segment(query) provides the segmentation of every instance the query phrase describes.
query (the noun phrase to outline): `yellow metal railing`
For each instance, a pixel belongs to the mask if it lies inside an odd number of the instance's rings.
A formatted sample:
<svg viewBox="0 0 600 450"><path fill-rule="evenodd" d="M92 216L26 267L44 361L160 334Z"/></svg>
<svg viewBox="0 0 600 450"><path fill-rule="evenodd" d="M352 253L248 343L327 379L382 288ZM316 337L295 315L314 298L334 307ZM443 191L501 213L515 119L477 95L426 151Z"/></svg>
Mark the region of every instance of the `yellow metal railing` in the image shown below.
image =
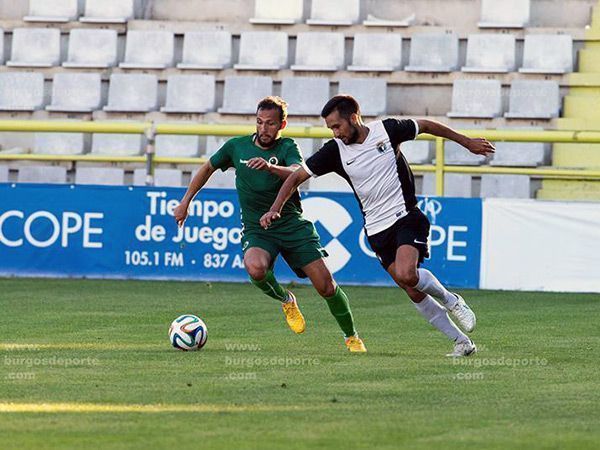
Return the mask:
<svg viewBox="0 0 600 450"><path fill-rule="evenodd" d="M0 132L67 132L92 133L144 134L148 142L144 156L70 155L22 154L0 154L0 160L67 161L109 162L122 163L146 163L149 175L148 182L152 185L155 164L202 164L206 158L189 158L155 157L154 152L154 143L156 135L198 135L231 136L251 134L256 130L253 125L191 124L156 124L152 122L108 122L70 121L0 120ZM435 165L412 165L414 172L434 172L436 176L436 195L444 195L444 173L505 174L519 174L542 178L586 180L600 180L600 170L502 167L476 166L445 166L444 161L444 139L428 135L421 135L418 139L435 140ZM469 137L484 137L491 141L562 143L600 143L600 131L531 131L487 130L480 129L461 131ZM284 130L284 136L300 138L332 138L331 131L324 127L289 127Z"/></svg>

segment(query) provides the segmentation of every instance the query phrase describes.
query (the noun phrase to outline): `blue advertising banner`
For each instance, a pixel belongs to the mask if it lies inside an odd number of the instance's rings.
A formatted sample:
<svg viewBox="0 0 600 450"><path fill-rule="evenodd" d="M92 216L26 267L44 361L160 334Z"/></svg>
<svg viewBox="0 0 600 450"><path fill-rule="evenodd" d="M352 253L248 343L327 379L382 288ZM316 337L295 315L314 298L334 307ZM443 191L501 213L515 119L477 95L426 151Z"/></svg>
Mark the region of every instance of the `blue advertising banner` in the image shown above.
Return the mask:
<svg viewBox="0 0 600 450"><path fill-rule="evenodd" d="M180 188L163 188L12 184L0 184L0 276L32 276L247 281L240 245L241 233L239 204L235 190L204 189L192 204L189 217L184 228L177 228L172 213L184 191ZM328 263L337 281L343 284L392 285L391 280L371 251L363 231L363 219L354 196L346 193L311 193L303 194L303 206L306 217L315 223L323 244L330 255ZM432 222L431 242L432 246L431 259L424 264L449 286L475 288L479 286L481 234L481 200L475 199L422 198L419 205ZM277 277L283 281L298 279L281 259L276 266Z"/></svg>

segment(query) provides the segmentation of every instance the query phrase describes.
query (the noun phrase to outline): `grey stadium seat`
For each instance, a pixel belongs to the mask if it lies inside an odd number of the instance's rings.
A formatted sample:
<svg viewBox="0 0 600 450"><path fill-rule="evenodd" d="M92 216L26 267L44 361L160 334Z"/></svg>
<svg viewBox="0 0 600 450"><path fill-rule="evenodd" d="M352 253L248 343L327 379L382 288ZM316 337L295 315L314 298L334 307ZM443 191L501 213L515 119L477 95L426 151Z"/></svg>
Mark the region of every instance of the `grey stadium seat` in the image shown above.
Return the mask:
<svg viewBox="0 0 600 450"><path fill-rule="evenodd" d="M124 185L124 169L120 168L90 167L77 167L75 175L75 184L102 185Z"/></svg>
<svg viewBox="0 0 600 450"><path fill-rule="evenodd" d="M79 12L79 0L29 0L29 14L22 19L26 22L68 22L77 19Z"/></svg>
<svg viewBox="0 0 600 450"><path fill-rule="evenodd" d="M206 141L206 147L204 152L200 152L206 154L206 156L211 156L221 148L226 142L228 140L232 138L231 136L212 136L208 135Z"/></svg>
<svg viewBox="0 0 600 450"><path fill-rule="evenodd" d="M319 116L323 107L330 97L329 79L321 77L283 77L281 90L282 96L288 104L288 110L290 115L308 115Z"/></svg>
<svg viewBox="0 0 600 450"><path fill-rule="evenodd" d="M186 32L184 36L183 53L182 62L176 65L178 69L185 69L219 70L231 66L232 62L232 36L230 32L224 31L206 31L202 32Z"/></svg>
<svg viewBox="0 0 600 450"><path fill-rule="evenodd" d="M272 94L272 87L273 81L271 77L261 76L241 76L237 77L226 77L225 80L223 106L217 110L219 113L232 114L255 114L257 103L263 98Z"/></svg>
<svg viewBox="0 0 600 450"><path fill-rule="evenodd" d="M366 116L375 116L385 114L387 105L387 82L383 79L361 78L342 78L339 83L339 94L350 94L357 100L360 105L361 113Z"/></svg>
<svg viewBox="0 0 600 450"><path fill-rule="evenodd" d="M7 62L7 66L14 67L51 67L60 63L60 30L56 28L16 28L13 32L13 36L11 56L11 60Z"/></svg>
<svg viewBox="0 0 600 450"><path fill-rule="evenodd" d="M503 175L483 174L481 177L481 189L480 198L531 198L530 185L530 178L526 175Z"/></svg>
<svg viewBox="0 0 600 450"><path fill-rule="evenodd" d="M6 72L0 74L0 111L32 111L42 109L44 104L44 75L41 73Z"/></svg>
<svg viewBox="0 0 600 450"><path fill-rule="evenodd" d="M516 40L514 35L510 34L471 34L468 36L466 64L462 69L463 72L498 73L504 73L514 71L515 67Z"/></svg>
<svg viewBox="0 0 600 450"><path fill-rule="evenodd" d="M89 29L75 29L70 32L67 61L63 63L63 67L68 68L106 68L115 66L117 63L117 30Z"/></svg>
<svg viewBox="0 0 600 450"><path fill-rule="evenodd" d="M527 35L524 42L523 67L518 71L525 73L558 74L569 73L573 71L573 40L571 35L556 35L541 34L539 35Z"/></svg>
<svg viewBox="0 0 600 450"><path fill-rule="evenodd" d="M156 156L161 157L197 157L199 152L200 137L196 135L161 135L156 135L155 148Z"/></svg>
<svg viewBox="0 0 600 450"><path fill-rule="evenodd" d="M531 167L536 167L545 164L548 152L546 144L542 143L499 142L495 143L496 150L490 165L495 166L508 166Z"/></svg>
<svg viewBox="0 0 600 450"><path fill-rule="evenodd" d="M505 0L501 1L495 0L481 0L481 19L478 24L479 28L523 28L528 24L530 17L530 0Z"/></svg>
<svg viewBox="0 0 600 450"><path fill-rule="evenodd" d="M85 139L83 133L35 133L34 140L33 153L38 154L72 155L75 155L84 153L85 147Z"/></svg>
<svg viewBox="0 0 600 450"><path fill-rule="evenodd" d="M23 166L18 169L17 182L22 183L37 183L35 184L43 183L62 184L66 183L66 168L58 166Z"/></svg>
<svg viewBox="0 0 600 450"><path fill-rule="evenodd" d="M235 189L235 169L229 169L225 171L220 170L216 170L209 179L205 186L205 187L210 188L231 189Z"/></svg>
<svg viewBox="0 0 600 450"><path fill-rule="evenodd" d="M127 32L125 61L119 64L119 67L127 69L164 69L174 65L174 33L169 31L134 31Z"/></svg>
<svg viewBox="0 0 600 450"><path fill-rule="evenodd" d="M91 112L100 109L101 103L101 77L99 73L58 73L54 75L52 94L52 104L46 107L47 111L70 112Z"/></svg>
<svg viewBox="0 0 600 450"><path fill-rule="evenodd" d="M86 0L84 16L80 18L80 22L93 23L126 23L129 19L133 19L135 16L135 0Z"/></svg>
<svg viewBox="0 0 600 450"><path fill-rule="evenodd" d="M499 80L456 80L453 85L452 104L452 111L448 113L448 117L463 118L492 118L502 116L502 88Z"/></svg>
<svg viewBox="0 0 600 450"><path fill-rule="evenodd" d="M352 65L348 66L348 71L365 71L392 72L400 69L402 61L402 36L394 33L358 33L354 35Z"/></svg>
<svg viewBox="0 0 600 450"><path fill-rule="evenodd" d="M449 197L457 197L468 198L472 197L472 179L471 175L466 174L444 173L444 196ZM436 196L436 175L433 173L426 173L423 177L423 182L422 195L427 196Z"/></svg>
<svg viewBox="0 0 600 450"><path fill-rule="evenodd" d="M141 135L131 134L99 134L101 133L92 135L92 145L91 154L123 156L135 156L140 154L142 150L143 137Z"/></svg>
<svg viewBox="0 0 600 450"><path fill-rule="evenodd" d="M155 75L145 74L111 74L110 81L108 99L108 105L104 107L104 111L111 112L146 112L156 110L158 103L158 80Z"/></svg>
<svg viewBox="0 0 600 450"><path fill-rule="evenodd" d="M435 33L422 33L418 34L414 34L411 39L411 46L409 60L409 64L405 69L406 71L421 72L450 72L456 70L458 65L458 57L459 43L457 34Z"/></svg>
<svg viewBox="0 0 600 450"><path fill-rule="evenodd" d="M433 141L417 140L403 142L400 146L400 150L410 164L429 164L432 162L433 154Z"/></svg>
<svg viewBox="0 0 600 450"><path fill-rule="evenodd" d="M288 36L286 32L269 31L264 32L241 32L239 63L234 65L234 68L238 70L280 70L288 65Z"/></svg>
<svg viewBox="0 0 600 450"><path fill-rule="evenodd" d="M177 169L155 169L154 174L154 186L161 187L182 187L182 171ZM147 172L145 168L135 169L133 176L133 186L146 186L146 180Z"/></svg>
<svg viewBox="0 0 600 450"><path fill-rule="evenodd" d="M417 14L413 13L408 16L401 19L386 18L384 19L376 16L372 14L367 14L367 18L363 21L363 25L367 27L408 27L414 24Z"/></svg>
<svg viewBox="0 0 600 450"><path fill-rule="evenodd" d="M335 26L349 26L358 22L360 15L360 0L312 0L311 5L311 12L310 17L307 21L307 24L312 25Z"/></svg>
<svg viewBox="0 0 600 450"><path fill-rule="evenodd" d="M474 154L468 151L468 150L457 143L452 141L444 141L445 157L445 164L450 165L466 165L475 166L487 163L488 157Z"/></svg>
<svg viewBox="0 0 600 450"><path fill-rule="evenodd" d="M555 81L547 80L513 80L511 87L509 101L509 111L505 115L506 118L528 119L551 119L559 116L561 99L560 98L559 84Z"/></svg>
<svg viewBox="0 0 600 450"><path fill-rule="evenodd" d="M250 19L250 23L257 24L284 25L290 25L302 21L303 15L303 0L255 0L254 17Z"/></svg>
<svg viewBox="0 0 600 450"><path fill-rule="evenodd" d="M215 110L215 87L216 83L214 75L172 75L168 77L166 104L160 111L167 113L204 113Z"/></svg>
<svg viewBox="0 0 600 450"><path fill-rule="evenodd" d="M345 50L344 35L341 33L327 32L302 32L297 34L296 51L296 64L291 66L291 69L297 71L336 71L342 69L344 65L345 55Z"/></svg>
<svg viewBox="0 0 600 450"><path fill-rule="evenodd" d="M4 64L4 30L0 28L0 65Z"/></svg>
<svg viewBox="0 0 600 450"><path fill-rule="evenodd" d="M2 165L0 165L0 183L7 183L9 180L9 173L8 166Z"/></svg>
<svg viewBox="0 0 600 450"><path fill-rule="evenodd" d="M334 173L328 173L328 174L315 178L311 178L309 182L309 190L312 191L339 192L353 192L349 184L342 178L338 175Z"/></svg>

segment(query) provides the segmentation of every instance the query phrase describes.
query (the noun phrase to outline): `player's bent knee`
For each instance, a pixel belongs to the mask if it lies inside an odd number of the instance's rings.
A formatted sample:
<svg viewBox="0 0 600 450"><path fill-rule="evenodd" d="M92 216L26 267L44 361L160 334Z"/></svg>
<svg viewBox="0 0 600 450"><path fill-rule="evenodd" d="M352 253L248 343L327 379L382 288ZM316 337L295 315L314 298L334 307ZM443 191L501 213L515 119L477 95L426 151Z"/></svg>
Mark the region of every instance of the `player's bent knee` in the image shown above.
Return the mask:
<svg viewBox="0 0 600 450"><path fill-rule="evenodd" d="M333 281L334 280L328 280L327 282L319 283L315 284L315 288L319 294L323 297L331 297L335 294L337 286L336 285Z"/></svg>
<svg viewBox="0 0 600 450"><path fill-rule="evenodd" d="M415 270L405 270L401 269L396 271L396 278L399 284L403 287L414 287L418 282L418 276Z"/></svg>
<svg viewBox="0 0 600 450"><path fill-rule="evenodd" d="M245 259L244 263L246 270L250 277L256 280L261 280L265 278L268 270L267 266L258 261L246 261Z"/></svg>

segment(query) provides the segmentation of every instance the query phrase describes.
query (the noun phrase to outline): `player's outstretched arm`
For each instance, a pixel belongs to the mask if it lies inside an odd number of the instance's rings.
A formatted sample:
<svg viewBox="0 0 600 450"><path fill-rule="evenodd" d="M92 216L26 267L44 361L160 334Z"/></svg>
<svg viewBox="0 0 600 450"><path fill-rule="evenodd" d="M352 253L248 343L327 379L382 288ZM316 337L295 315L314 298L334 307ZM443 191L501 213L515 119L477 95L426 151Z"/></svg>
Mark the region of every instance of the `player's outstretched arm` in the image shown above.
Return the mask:
<svg viewBox="0 0 600 450"><path fill-rule="evenodd" d="M248 160L246 164L249 168L257 170L261 170L266 171L278 177L283 180L286 180L296 169L301 166L294 164L288 167L276 165L272 164L260 157L255 157Z"/></svg>
<svg viewBox="0 0 600 450"><path fill-rule="evenodd" d="M294 191L305 181L310 178L310 176L303 167L300 167L290 175L289 175L281 187L277 196L269 211L262 216L260 220L261 226L266 229L270 226L273 221L279 219L281 216L281 211L284 205L291 196Z"/></svg>
<svg viewBox="0 0 600 450"><path fill-rule="evenodd" d="M208 161L202 165L192 180L184 196L174 211L174 217L179 227L182 227L187 217L190 203L203 186L204 186L210 177L216 170L212 165L210 161Z"/></svg>
<svg viewBox="0 0 600 450"><path fill-rule="evenodd" d="M424 119L417 120L419 128L419 133L425 133L449 139L458 143L467 149L472 153L486 156L495 152L495 147L490 142L483 138L470 138L457 132L451 128L445 125L435 121Z"/></svg>

